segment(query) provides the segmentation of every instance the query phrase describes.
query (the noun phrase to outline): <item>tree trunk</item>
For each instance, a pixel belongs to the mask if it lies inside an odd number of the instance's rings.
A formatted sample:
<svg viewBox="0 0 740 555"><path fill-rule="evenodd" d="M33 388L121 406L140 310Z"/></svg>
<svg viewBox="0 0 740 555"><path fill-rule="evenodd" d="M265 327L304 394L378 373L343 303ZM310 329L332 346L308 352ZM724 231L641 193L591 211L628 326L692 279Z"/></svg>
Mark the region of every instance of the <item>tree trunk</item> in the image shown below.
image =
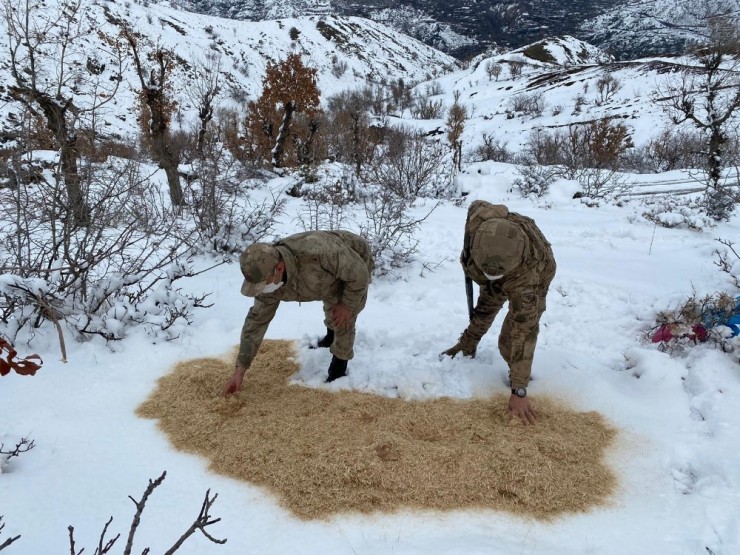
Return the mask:
<svg viewBox="0 0 740 555"><path fill-rule="evenodd" d="M168 146L168 138L166 133L162 133L154 138L154 151L159 165L165 172L168 184L170 199L173 207L181 207L185 205L185 201L180 181L180 177L178 171L179 162L178 158Z"/></svg>
<svg viewBox="0 0 740 555"><path fill-rule="evenodd" d="M290 126L294 109L294 102L288 102L284 104L284 117L278 132L275 145L272 151L272 163L274 168L280 168L285 142L289 133Z"/></svg>

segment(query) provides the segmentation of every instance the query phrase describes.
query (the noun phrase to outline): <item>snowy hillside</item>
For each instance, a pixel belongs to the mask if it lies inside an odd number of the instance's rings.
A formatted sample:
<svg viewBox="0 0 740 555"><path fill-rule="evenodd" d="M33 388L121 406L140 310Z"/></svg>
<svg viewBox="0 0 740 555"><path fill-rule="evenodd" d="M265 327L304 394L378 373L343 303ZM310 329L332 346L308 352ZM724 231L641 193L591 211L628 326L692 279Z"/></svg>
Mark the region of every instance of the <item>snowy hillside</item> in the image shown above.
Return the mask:
<svg viewBox="0 0 740 555"><path fill-rule="evenodd" d="M675 73L695 62L685 58L649 58L626 61L615 61L603 51L571 36L537 42L533 45L490 57L478 57L468 70L451 73L417 86L417 90L440 92L432 97L447 106L453 103L448 91L459 91L461 104L466 107L469 118L465 126L463 143L471 147L480 144L482 134L497 138L516 153L534 130L559 128L574 123L610 118L626 125L635 144L639 146L660 134L670 123L663 109L654 101L658 90L675 77ZM599 82L605 78L613 79L614 90L600 90ZM443 125L442 119L420 123L428 130ZM501 72L498 78L489 75L488 70L491 64L500 66ZM515 109L519 99L529 108L523 111ZM512 66L520 70L521 74L512 73Z"/></svg>
<svg viewBox="0 0 740 555"><path fill-rule="evenodd" d="M151 41L175 52L177 56L172 85L179 107L179 121L189 121L194 114L186 92L197 61L219 61L223 87L219 102L226 106L243 107L246 101L255 99L261 92L265 66L268 62L282 60L291 52L300 52L305 65L316 68L318 84L323 97L345 89L361 87L365 84L402 78L407 82L418 82L457 67L457 60L376 22L354 17L319 16L258 22L236 21L190 13L155 4L142 5L137 3L83 2L79 23L82 32L67 55L77 60L100 57L105 66L105 78L112 77L116 68L104 54L111 49L101 41L106 37L116 38L124 24ZM131 63L125 62L122 87L104 121L108 130L130 135L137 130L136 116L130 108L136 104L135 93L140 87ZM0 83L12 83L8 70L8 55L0 58ZM11 103L2 103L0 112L6 114L18 111ZM48 60L41 60L53 74L55 55ZM74 90L80 104L84 92ZM47 9L54 14L56 1Z"/></svg>

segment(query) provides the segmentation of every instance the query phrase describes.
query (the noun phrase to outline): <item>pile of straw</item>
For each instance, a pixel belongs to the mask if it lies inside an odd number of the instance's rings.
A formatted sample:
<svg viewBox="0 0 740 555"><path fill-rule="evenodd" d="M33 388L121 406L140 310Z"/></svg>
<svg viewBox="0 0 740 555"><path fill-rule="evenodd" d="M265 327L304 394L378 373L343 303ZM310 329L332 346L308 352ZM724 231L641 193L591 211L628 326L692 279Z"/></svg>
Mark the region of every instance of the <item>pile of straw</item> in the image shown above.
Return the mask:
<svg viewBox="0 0 740 555"><path fill-rule="evenodd" d="M525 427L518 421L510 421L506 413L507 394L488 399L461 400L443 399L415 402L345 391L337 393L288 384L289 377L298 371L291 342L266 340L245 379L243 392L225 400L220 394L233 369L233 359L196 359L179 363L170 374L162 378L149 399L136 411L140 416L156 419L177 449L207 457L214 471L264 487L276 495L282 505L304 520L321 518L348 511L366 513L404 509L449 510L486 508L544 519L603 505L616 486L615 476L604 463L604 456L616 433L597 412L580 413L539 395L532 400L540 418L536 426Z"/></svg>

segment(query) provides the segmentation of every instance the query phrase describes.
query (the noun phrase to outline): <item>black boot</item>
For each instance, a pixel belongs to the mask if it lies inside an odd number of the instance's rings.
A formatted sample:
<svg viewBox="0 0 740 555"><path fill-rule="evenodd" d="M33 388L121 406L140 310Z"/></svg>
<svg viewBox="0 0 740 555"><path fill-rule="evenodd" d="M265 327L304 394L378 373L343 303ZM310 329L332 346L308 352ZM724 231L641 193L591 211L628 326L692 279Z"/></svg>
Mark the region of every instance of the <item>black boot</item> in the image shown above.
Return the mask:
<svg viewBox="0 0 740 555"><path fill-rule="evenodd" d="M334 330L327 328L327 332L325 336L317 342L317 348L327 348L331 346L334 340Z"/></svg>
<svg viewBox="0 0 740 555"><path fill-rule="evenodd" d="M340 359L335 356L333 356L328 372L328 376L325 383L331 382L339 378L346 376L347 366L347 361Z"/></svg>

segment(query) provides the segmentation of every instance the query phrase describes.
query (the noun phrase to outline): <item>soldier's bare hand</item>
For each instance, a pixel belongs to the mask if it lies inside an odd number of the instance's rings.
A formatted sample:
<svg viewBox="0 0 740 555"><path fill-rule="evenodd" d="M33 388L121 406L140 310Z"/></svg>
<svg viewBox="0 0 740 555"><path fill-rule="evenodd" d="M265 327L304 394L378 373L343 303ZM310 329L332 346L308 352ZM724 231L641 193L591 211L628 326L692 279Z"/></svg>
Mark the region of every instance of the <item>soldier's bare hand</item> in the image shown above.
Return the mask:
<svg viewBox="0 0 740 555"><path fill-rule="evenodd" d="M536 413L530 405L528 397L520 397L514 394L511 394L508 405L508 410L511 417L519 417L525 425L533 425L537 422Z"/></svg>
<svg viewBox="0 0 740 555"><path fill-rule="evenodd" d="M353 314L351 310L344 305L338 302L332 309L332 322L336 330L337 329L342 329L348 326L352 318Z"/></svg>
<svg viewBox="0 0 740 555"><path fill-rule="evenodd" d="M239 392L242 388L243 379L245 374L246 369L241 367L237 367L229 380L225 386L223 390L223 396L228 398L228 396Z"/></svg>

